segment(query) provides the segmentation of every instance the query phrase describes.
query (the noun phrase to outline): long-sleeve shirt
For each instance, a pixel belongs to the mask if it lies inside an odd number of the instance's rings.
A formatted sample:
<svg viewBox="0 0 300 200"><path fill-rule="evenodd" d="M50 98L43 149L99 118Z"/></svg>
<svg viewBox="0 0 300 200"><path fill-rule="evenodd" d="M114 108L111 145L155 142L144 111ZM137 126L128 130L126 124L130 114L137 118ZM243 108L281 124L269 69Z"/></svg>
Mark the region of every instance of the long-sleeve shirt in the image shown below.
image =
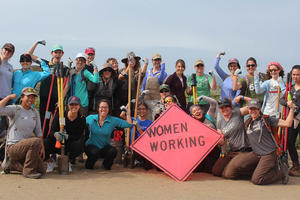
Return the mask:
<svg viewBox="0 0 300 200"><path fill-rule="evenodd" d="M187 87L187 79L183 74L182 77L182 82L179 78L176 73L175 71L174 73L167 78L166 83L167 84L169 85L171 93L175 95L177 98L180 104L181 108L185 110L186 108L186 102L185 91Z"/></svg>
<svg viewBox="0 0 300 200"><path fill-rule="evenodd" d="M142 90L143 92L145 89L148 76L153 77L157 76L158 81L160 85L161 85L167 76L167 73L165 71L165 64L164 62L161 66L161 69L158 71L154 73L153 72L153 68L150 69L152 70L148 70L148 71L145 75L145 77L143 81Z"/></svg>
<svg viewBox="0 0 300 200"><path fill-rule="evenodd" d="M229 74L225 73L221 67L219 66L220 58L216 58L215 67L215 69L218 74L223 81L221 88L220 99L228 98L232 99L232 103L235 104L234 99L235 97L239 96L239 95L241 91L239 90L233 90L233 81Z"/></svg>
<svg viewBox="0 0 300 200"><path fill-rule="evenodd" d="M64 113L65 120L65 124L64 128L66 132L68 135L68 141L74 141L82 139L84 136L84 132L86 125L86 120L84 116L82 116L78 115L77 118L72 121L67 117L67 112ZM54 137L54 133L60 131L59 119L59 115L58 112L54 118L51 128L51 131L49 136Z"/></svg>
<svg viewBox="0 0 300 200"><path fill-rule="evenodd" d="M280 108L276 108L278 93L277 94L278 89L272 86L271 81L272 80L268 80L260 84L258 75L256 75L255 74L254 79L255 90L257 94L261 94L261 93L265 92L263 104L261 110L264 114L269 115L278 115L280 111ZM279 82L280 90L281 92L280 97L282 97L285 92L286 88L283 80Z"/></svg>
<svg viewBox="0 0 300 200"><path fill-rule="evenodd" d="M133 126L124 120L120 119L121 118L113 117L108 115L104 121L103 125L101 127L98 121L100 115L96 114L94 115L90 115L86 118L86 122L89 127L90 132L88 140L87 140L85 145L87 146L89 145L93 145L101 149L105 147L103 146L110 145L110 141L111 135L115 127L125 128L129 128Z"/></svg>
<svg viewBox="0 0 300 200"><path fill-rule="evenodd" d="M43 61L40 63L43 70L42 72L28 70L24 72L23 73L22 69L16 71L13 75L13 93L17 95L17 97L20 97L21 93L23 88L27 87L31 87L34 88L37 83L42 80L43 80L50 75L50 71L48 65Z"/></svg>
<svg viewBox="0 0 300 200"><path fill-rule="evenodd" d="M0 97L1 99L6 97L7 95L11 94L12 80L13 73L13 69L12 65L7 62L8 61L2 60L2 65L0 67L0 83L1 87L0 92Z"/></svg>
<svg viewBox="0 0 300 200"><path fill-rule="evenodd" d="M89 102L88 101L88 93L86 83L87 82L82 79L81 71L79 71L79 72L74 75L73 74L72 80L70 84L74 84L71 88L73 87L74 89L74 95L80 98L82 107L84 107L88 106ZM99 73L92 74L92 73L87 70L84 70L83 74L85 78L89 80L94 83L99 83Z"/></svg>

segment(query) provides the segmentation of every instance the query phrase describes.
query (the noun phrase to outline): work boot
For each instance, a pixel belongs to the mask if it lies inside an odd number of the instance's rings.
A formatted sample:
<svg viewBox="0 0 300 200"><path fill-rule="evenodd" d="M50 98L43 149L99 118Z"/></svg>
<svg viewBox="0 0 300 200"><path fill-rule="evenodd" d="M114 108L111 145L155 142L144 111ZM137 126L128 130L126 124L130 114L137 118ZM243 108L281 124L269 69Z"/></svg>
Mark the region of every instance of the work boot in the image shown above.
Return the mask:
<svg viewBox="0 0 300 200"><path fill-rule="evenodd" d="M32 173L30 174L24 175L24 177L32 179L38 179L43 175L40 173Z"/></svg>
<svg viewBox="0 0 300 200"><path fill-rule="evenodd" d="M298 165L293 165L293 167L289 170L288 174L291 176L300 177L300 166Z"/></svg>

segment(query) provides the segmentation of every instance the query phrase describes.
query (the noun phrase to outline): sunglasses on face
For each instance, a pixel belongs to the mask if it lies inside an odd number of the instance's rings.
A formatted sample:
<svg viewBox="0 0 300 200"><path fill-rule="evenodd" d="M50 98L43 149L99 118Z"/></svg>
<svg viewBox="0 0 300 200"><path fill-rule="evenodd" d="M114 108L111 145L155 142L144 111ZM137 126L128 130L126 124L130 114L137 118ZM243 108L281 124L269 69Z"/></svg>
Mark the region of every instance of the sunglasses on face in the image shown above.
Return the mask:
<svg viewBox="0 0 300 200"><path fill-rule="evenodd" d="M279 70L277 69L271 69L268 71L273 72L277 72Z"/></svg>
<svg viewBox="0 0 300 200"><path fill-rule="evenodd" d="M170 103L175 102L171 99L167 99L169 100L165 100L165 103Z"/></svg>
<svg viewBox="0 0 300 200"><path fill-rule="evenodd" d="M154 61L158 61L158 62L162 60L159 58L155 59L152 60Z"/></svg>
<svg viewBox="0 0 300 200"><path fill-rule="evenodd" d="M4 48L5 50L11 53L14 52L12 50L8 48Z"/></svg>
<svg viewBox="0 0 300 200"><path fill-rule="evenodd" d="M256 65L254 64L248 64L247 67L256 67Z"/></svg>
<svg viewBox="0 0 300 200"><path fill-rule="evenodd" d="M164 89L159 92L161 93L166 93L170 91L168 90Z"/></svg>

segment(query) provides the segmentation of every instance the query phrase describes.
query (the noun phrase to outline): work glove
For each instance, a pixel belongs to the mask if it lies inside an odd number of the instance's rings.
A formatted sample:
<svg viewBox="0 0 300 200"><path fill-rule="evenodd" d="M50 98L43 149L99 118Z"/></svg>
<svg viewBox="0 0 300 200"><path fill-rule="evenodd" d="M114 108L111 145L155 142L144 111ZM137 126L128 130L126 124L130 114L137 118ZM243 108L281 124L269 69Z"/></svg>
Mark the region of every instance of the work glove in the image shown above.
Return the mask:
<svg viewBox="0 0 300 200"><path fill-rule="evenodd" d="M44 40L40 40L42 41L38 41L38 44L41 44L45 46L46 45L46 41Z"/></svg>
<svg viewBox="0 0 300 200"><path fill-rule="evenodd" d="M237 76L243 72L239 69L236 69L234 73L235 76Z"/></svg>
<svg viewBox="0 0 300 200"><path fill-rule="evenodd" d="M149 62L148 58L143 58L143 62L146 64L150 63Z"/></svg>
<svg viewBox="0 0 300 200"><path fill-rule="evenodd" d="M66 133L55 132L54 134L54 138L55 137L57 141L61 142L63 139L68 140L69 135Z"/></svg>
<svg viewBox="0 0 300 200"><path fill-rule="evenodd" d="M209 70L208 74L212 77L214 77L215 76L213 71L211 70Z"/></svg>

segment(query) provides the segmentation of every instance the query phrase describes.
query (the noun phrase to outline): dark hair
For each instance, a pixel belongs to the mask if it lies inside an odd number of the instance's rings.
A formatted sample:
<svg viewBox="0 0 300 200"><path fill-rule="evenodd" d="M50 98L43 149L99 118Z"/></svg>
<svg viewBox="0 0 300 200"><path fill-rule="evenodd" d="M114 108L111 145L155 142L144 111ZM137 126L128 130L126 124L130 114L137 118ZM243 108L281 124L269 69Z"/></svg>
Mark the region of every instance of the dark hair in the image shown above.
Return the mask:
<svg viewBox="0 0 300 200"><path fill-rule="evenodd" d="M252 57L249 57L246 62L246 66L247 65L249 61L253 61L255 64L256 66L257 64L256 59Z"/></svg>
<svg viewBox="0 0 300 200"><path fill-rule="evenodd" d="M105 103L107 103L109 108L109 114L111 110L111 102L107 99L103 98L105 99L101 99L98 103L97 106L97 110L100 110L99 109L99 105L104 102ZM100 111L98 111L98 112L99 112Z"/></svg>
<svg viewBox="0 0 300 200"><path fill-rule="evenodd" d="M270 76L270 72L267 68L266 73L266 80L268 80L272 78L271 74ZM282 69L279 73L279 77L280 75L283 79L284 75L284 70ZM281 68L275 65L273 66L276 66L278 69L279 71L280 69Z"/></svg>
<svg viewBox="0 0 300 200"><path fill-rule="evenodd" d="M138 103L138 107L142 105L145 107L146 107L147 111L149 109L148 105L143 101L141 101Z"/></svg>
<svg viewBox="0 0 300 200"><path fill-rule="evenodd" d="M141 68L140 60L139 60L135 58L136 62L134 67L134 71L136 71ZM128 62L125 62L127 63L123 63L125 64L125 68L129 67L128 66Z"/></svg>
<svg viewBox="0 0 300 200"><path fill-rule="evenodd" d="M177 64L181 63L183 66L185 70L186 66L184 60L180 59L179 58L176 62L175 66L176 68Z"/></svg>
<svg viewBox="0 0 300 200"><path fill-rule="evenodd" d="M291 70L291 72L295 69L296 69L300 70L300 65L294 65Z"/></svg>

